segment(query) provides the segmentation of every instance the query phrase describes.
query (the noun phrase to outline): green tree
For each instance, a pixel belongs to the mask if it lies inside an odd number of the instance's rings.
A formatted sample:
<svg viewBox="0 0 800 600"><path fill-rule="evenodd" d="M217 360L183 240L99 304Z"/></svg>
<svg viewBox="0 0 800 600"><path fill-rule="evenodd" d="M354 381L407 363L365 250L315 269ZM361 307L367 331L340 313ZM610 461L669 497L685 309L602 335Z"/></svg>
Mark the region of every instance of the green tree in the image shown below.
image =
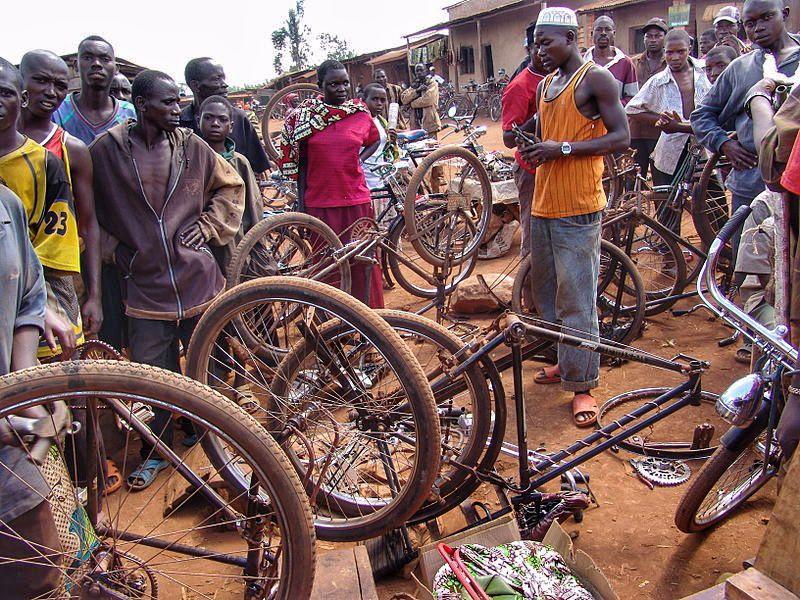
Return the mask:
<svg viewBox="0 0 800 600"><path fill-rule="evenodd" d="M318 36L318 40L321 48L325 55L326 59L343 61L356 56L355 50L350 46L348 41L336 35L327 33L323 33Z"/></svg>
<svg viewBox="0 0 800 600"><path fill-rule="evenodd" d="M284 72L284 59L287 53L291 63L288 70L293 71L300 70L308 66L310 50L308 41L311 37L311 29L303 23L304 11L304 0L296 0L295 7L290 9L282 26L272 32L271 38L275 53L273 65L277 74Z"/></svg>

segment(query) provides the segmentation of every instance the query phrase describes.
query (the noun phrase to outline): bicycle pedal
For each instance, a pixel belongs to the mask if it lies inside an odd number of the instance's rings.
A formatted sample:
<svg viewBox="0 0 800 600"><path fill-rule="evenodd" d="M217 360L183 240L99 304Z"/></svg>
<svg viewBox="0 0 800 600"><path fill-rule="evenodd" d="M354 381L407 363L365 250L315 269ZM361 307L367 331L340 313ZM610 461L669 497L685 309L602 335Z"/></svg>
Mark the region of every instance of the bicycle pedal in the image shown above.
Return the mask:
<svg viewBox="0 0 800 600"><path fill-rule="evenodd" d="M131 418L136 418L144 424L147 424L153 420L155 416L153 409L151 407L140 402L134 402L131 407L129 414ZM123 421L120 417L115 415L116 424L119 431L131 431L130 425L127 421Z"/></svg>

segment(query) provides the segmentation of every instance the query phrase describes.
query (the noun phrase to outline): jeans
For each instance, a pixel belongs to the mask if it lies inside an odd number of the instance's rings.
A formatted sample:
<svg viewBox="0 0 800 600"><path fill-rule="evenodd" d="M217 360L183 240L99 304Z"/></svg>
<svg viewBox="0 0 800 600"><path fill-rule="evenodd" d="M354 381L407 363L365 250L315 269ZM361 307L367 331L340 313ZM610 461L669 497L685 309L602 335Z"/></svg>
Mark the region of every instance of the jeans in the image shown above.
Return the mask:
<svg viewBox="0 0 800 600"><path fill-rule="evenodd" d="M539 315L544 319L584 333L593 339L599 339L599 331L596 299L600 252L600 224L602 211L589 214L553 219L531 216L531 276L533 300ZM600 358L599 354L559 343L558 348L558 361L563 389L567 391L583 392L598 386Z"/></svg>
<svg viewBox="0 0 800 600"><path fill-rule="evenodd" d="M184 349L188 348L190 339L200 317L196 316L182 321L164 321L129 317L129 348L131 361L162 368L176 373L180 373L179 358L179 342L183 345ZM173 431L170 411L154 407L155 418L150 422L150 429L168 446L172 447ZM149 458L160 458L151 445L143 440L140 454L143 461Z"/></svg>
<svg viewBox="0 0 800 600"><path fill-rule="evenodd" d="M520 215L521 238L520 255L523 258L528 255L530 244L530 228L531 210L535 181L535 175L523 168L516 162L513 168L515 184L518 190L518 195Z"/></svg>

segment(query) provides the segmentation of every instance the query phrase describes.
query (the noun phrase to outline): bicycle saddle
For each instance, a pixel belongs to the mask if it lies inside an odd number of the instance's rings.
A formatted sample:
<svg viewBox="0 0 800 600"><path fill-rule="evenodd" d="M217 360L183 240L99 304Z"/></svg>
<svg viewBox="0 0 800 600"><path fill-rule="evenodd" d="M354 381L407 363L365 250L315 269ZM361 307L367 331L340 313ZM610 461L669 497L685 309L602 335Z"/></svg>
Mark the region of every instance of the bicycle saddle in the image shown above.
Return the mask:
<svg viewBox="0 0 800 600"><path fill-rule="evenodd" d="M424 138L429 134L423 129L416 129L418 130L413 130L401 132L397 134L398 141L405 142L413 142L418 141Z"/></svg>

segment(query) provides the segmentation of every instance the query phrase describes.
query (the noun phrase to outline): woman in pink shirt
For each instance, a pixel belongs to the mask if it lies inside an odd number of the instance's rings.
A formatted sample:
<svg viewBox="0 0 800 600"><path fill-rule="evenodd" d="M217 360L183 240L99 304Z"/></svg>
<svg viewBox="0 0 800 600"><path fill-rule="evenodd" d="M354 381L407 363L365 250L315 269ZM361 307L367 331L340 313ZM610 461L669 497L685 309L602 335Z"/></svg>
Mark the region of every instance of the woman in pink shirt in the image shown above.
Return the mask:
<svg viewBox="0 0 800 600"><path fill-rule="evenodd" d="M330 226L346 244L349 240L349 227L357 220L366 217L374 218L370 194L361 165L362 160L372 155L379 146L380 136L367 107L361 100L348 99L350 83L346 69L339 61L328 60L322 63L317 70L318 83L323 96L303 101L287 119L280 139L281 153L280 168L285 176L297 179L301 210L320 219ZM352 281L351 295L374 308L382 308L384 304L380 267L359 262L351 263Z"/></svg>

